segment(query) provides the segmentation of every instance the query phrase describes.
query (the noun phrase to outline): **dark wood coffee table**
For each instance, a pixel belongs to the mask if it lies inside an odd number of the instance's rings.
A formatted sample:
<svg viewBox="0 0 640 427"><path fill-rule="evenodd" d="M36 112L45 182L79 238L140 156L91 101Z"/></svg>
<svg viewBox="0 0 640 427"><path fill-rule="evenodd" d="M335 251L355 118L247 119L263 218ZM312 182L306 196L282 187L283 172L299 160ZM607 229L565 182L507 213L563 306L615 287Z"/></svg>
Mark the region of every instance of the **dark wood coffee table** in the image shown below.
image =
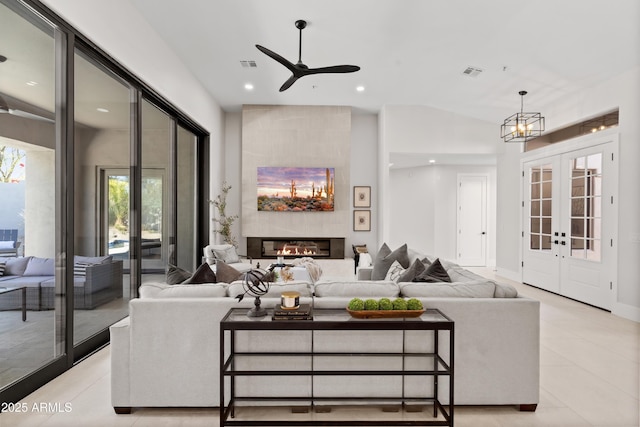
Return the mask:
<svg viewBox="0 0 640 427"><path fill-rule="evenodd" d="M22 298L21 302L22 302L21 306L22 314L22 321L26 321L26 286L19 286L15 287L0 287L0 294L4 294L20 290L22 291Z"/></svg>

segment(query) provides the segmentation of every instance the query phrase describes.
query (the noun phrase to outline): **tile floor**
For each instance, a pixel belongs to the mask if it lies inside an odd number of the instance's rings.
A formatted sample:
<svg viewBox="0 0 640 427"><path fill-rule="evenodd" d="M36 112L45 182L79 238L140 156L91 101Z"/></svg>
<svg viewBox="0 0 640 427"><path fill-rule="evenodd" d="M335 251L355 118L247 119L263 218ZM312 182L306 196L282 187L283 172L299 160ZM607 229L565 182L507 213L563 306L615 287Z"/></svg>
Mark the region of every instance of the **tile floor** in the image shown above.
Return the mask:
<svg viewBox="0 0 640 427"><path fill-rule="evenodd" d="M454 424L458 427L552 427L625 427L640 426L639 374L640 324L614 316L604 311L521 284L513 283L521 293L541 301L541 373L540 402L535 413L518 412L515 407L456 407ZM4 412L0 415L0 426L24 427L31 426L136 426L218 426L218 411L214 409L137 409L130 415L115 415L110 405L110 379L109 346L27 397L19 404L26 407L26 413ZM357 417L380 416L379 409L373 408ZM488 270L477 271L490 278L494 273ZM289 411L282 409L281 416L289 416Z"/></svg>

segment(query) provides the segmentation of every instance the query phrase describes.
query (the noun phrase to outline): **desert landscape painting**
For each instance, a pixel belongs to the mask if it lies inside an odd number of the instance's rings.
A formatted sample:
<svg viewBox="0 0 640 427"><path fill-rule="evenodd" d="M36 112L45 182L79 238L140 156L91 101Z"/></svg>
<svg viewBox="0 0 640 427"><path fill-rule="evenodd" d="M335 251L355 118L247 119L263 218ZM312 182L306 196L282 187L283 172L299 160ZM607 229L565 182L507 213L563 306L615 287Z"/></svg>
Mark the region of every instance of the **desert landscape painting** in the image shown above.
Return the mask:
<svg viewBox="0 0 640 427"><path fill-rule="evenodd" d="M320 211L334 211L334 192L335 172L334 168L302 167L258 167L257 176L257 211L280 211L297 212Z"/></svg>

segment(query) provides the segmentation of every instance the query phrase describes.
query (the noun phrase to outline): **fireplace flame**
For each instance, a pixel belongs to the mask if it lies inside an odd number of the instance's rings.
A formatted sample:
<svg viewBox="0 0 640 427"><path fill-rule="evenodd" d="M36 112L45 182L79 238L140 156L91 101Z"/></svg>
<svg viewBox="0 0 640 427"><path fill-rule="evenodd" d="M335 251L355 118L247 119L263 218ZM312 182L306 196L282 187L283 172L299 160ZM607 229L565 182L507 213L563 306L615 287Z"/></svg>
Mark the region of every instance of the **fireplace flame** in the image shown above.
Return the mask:
<svg viewBox="0 0 640 427"><path fill-rule="evenodd" d="M301 248L297 246L291 246L289 247L285 246L284 248L277 251L277 255L306 255L304 256L316 255L317 253L314 249L302 248Z"/></svg>

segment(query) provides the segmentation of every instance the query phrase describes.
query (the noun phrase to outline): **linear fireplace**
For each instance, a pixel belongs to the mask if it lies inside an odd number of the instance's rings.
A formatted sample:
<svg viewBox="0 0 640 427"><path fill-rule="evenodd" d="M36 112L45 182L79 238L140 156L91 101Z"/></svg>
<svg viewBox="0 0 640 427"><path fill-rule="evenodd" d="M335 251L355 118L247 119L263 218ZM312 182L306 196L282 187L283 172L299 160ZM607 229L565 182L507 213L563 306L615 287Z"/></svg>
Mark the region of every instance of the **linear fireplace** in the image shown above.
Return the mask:
<svg viewBox="0 0 640 427"><path fill-rule="evenodd" d="M345 238L283 238L261 237L247 237L247 255L253 258L274 258L281 256L293 258L306 256L316 258L344 259Z"/></svg>

